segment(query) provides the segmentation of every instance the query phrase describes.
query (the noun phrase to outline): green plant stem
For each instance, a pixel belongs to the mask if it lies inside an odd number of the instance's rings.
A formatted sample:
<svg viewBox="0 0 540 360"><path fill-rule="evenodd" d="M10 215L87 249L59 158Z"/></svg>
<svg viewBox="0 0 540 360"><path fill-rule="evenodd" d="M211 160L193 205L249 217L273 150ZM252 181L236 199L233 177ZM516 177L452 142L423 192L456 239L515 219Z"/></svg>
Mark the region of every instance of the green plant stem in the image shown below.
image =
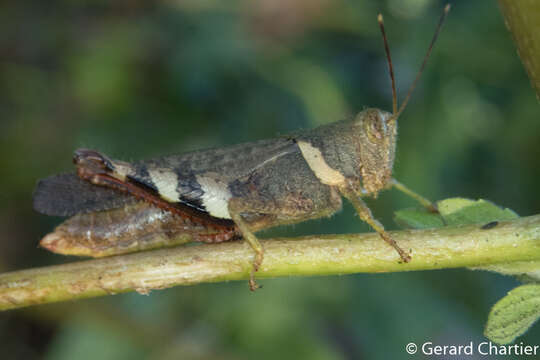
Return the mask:
<svg viewBox="0 0 540 360"><path fill-rule="evenodd" d="M540 1L536 0L499 0L500 7L507 26L512 33L520 57L526 69L532 84L536 91L537 97L540 100Z"/></svg>
<svg viewBox="0 0 540 360"><path fill-rule="evenodd" d="M262 241L265 251L265 260L256 278L346 274L365 272L374 273L465 267L480 267L494 264L540 260L540 214L501 223L493 229L482 230L480 225L473 225L423 230L405 230L391 233L400 246L411 251L412 259L410 263L400 263L398 254L374 233L364 234L313 236L290 239L268 239ZM4 310L32 305L99 296L130 291L144 293L177 285L190 285L208 282L248 279L253 253L250 247L242 241L212 245L186 246L77 262L61 265L11 272L0 275L0 309Z"/></svg>

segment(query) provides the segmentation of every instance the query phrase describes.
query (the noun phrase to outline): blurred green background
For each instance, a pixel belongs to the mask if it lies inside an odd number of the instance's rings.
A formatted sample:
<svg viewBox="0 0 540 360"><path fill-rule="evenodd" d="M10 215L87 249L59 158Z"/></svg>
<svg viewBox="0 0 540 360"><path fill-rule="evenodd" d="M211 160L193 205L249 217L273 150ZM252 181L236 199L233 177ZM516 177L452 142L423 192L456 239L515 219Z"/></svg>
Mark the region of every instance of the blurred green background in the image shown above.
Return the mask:
<svg viewBox="0 0 540 360"><path fill-rule="evenodd" d="M0 271L8 271L75 260L37 249L39 239L61 221L34 213L30 203L36 179L71 169L71 153L77 147L96 148L116 158L129 160L265 138L342 119L368 106L391 110L390 88L382 41L375 17L379 11L384 14L401 100L418 68L445 3L426 0L388 1L272 0L246 1L184 0L149 3L142 1L4 1L0 6ZM261 280L264 289L250 294L246 281L185 287L153 292L148 296L131 294L35 307L0 314L0 346L3 358L48 359L364 359L410 358L403 349L407 343L465 344L483 340L482 331L491 305L517 284L515 279L461 269L411 273ZM495 1L453 1L453 8L426 71L409 106L401 118L395 177L432 200L458 196L489 199L526 216L539 212L540 144L539 107ZM370 231L347 205L335 217L266 232L262 236ZM416 204L393 190L368 203L387 227L394 229L392 211ZM540 332L538 325L518 341L537 346Z"/></svg>

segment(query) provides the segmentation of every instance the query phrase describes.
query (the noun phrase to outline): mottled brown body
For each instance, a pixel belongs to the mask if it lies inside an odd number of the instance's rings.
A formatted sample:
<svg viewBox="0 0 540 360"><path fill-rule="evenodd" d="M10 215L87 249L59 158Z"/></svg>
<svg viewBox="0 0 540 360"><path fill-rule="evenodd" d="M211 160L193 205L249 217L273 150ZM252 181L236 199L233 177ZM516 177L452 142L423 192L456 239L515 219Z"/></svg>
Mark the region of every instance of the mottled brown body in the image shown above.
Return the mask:
<svg viewBox="0 0 540 360"><path fill-rule="evenodd" d="M230 231L232 222L214 216L194 201L201 197L195 190L194 179L200 178L211 179L222 186L215 191L229 192L228 205L234 207L252 231L331 215L342 207L340 188L346 187L362 196L376 196L379 191L387 186L390 180L395 150L396 122L386 123L391 114L375 109L366 109L353 119L341 121L304 132L275 139L264 140L217 149L212 149L148 160L132 164L110 159L94 151L79 150L75 157L79 176L97 185L104 186L128 193L161 208L217 231ZM308 143L320 150L323 161L344 176L341 183L325 184L307 163L298 143ZM147 173L152 169L165 169L176 176L177 190L181 199L175 203L166 201L159 196L161 183L156 183ZM382 145L387 149L383 152L376 152ZM119 163L122 168L123 174L118 171ZM191 205L185 208L178 205Z"/></svg>

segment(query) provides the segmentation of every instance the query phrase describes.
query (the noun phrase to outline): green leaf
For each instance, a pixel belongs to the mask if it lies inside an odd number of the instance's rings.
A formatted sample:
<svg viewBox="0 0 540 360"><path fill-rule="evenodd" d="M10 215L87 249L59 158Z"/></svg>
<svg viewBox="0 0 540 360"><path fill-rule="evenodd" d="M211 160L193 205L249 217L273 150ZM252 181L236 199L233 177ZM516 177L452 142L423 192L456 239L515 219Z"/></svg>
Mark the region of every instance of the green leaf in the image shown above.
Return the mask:
<svg viewBox="0 0 540 360"><path fill-rule="evenodd" d="M395 212L394 220L400 227L405 228L421 229L443 227L444 223L440 215L431 213L424 209L411 208L400 210Z"/></svg>
<svg viewBox="0 0 540 360"><path fill-rule="evenodd" d="M439 210L439 214L433 214L424 209L406 209L400 210L395 213L395 221L401 226L405 228L423 229L428 228L440 227L444 225L457 225L474 224L478 223L483 224L487 224L494 221L502 221L515 219L519 216L513 211L509 209L500 207L486 200L473 200L462 198L451 198L437 202L437 206Z"/></svg>
<svg viewBox="0 0 540 360"><path fill-rule="evenodd" d="M481 199L476 201L462 198L454 198L441 201L437 203L438 208L447 225L458 225L482 223L486 224L493 221L502 221L515 219L519 217L515 212L509 209L500 207L492 203L492 202Z"/></svg>
<svg viewBox="0 0 540 360"><path fill-rule="evenodd" d="M507 344L515 340L515 338L521 335L525 332L537 321L540 316L540 284L530 284L517 287L511 291L494 305L489 315L484 335L492 341L499 344Z"/></svg>

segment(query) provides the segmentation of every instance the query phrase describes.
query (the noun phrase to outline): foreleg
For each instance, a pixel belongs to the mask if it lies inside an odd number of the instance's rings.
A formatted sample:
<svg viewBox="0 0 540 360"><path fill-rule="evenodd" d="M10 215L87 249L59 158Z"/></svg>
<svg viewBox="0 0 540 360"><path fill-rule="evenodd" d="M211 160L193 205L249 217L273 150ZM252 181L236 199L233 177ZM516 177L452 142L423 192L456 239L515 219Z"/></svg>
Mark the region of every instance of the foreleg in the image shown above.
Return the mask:
<svg viewBox="0 0 540 360"><path fill-rule="evenodd" d="M404 262L409 262L411 259L410 255L403 250L396 242L385 230L383 226L379 221L374 218L372 213L365 203L355 191L348 187L341 187L340 190L341 194L351 202L356 210L360 218L367 223L379 234L381 238L396 250Z"/></svg>

